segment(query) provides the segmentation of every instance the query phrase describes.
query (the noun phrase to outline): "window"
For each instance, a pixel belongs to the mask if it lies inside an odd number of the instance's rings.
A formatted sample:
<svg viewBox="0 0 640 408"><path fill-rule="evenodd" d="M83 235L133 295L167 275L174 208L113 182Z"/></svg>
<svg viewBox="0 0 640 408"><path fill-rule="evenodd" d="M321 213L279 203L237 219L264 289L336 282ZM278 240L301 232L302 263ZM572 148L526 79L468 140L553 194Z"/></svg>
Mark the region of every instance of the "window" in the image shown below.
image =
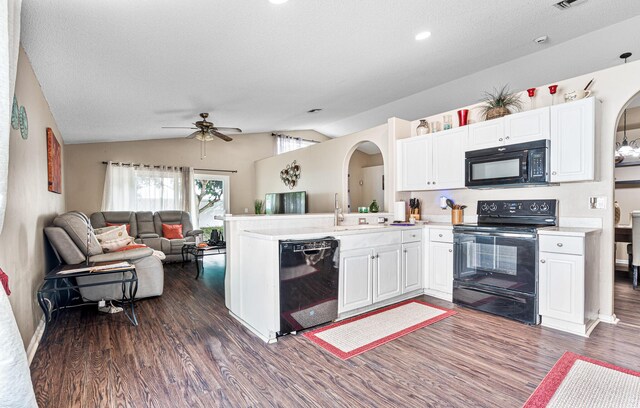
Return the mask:
<svg viewBox="0 0 640 408"><path fill-rule="evenodd" d="M213 229L221 230L223 227L223 221L216 219L215 216L222 216L226 213L229 213L229 176L224 176L198 172L194 174L194 188L193 188L195 208L197 208L197 212L193 218L197 220L198 228L204 231L205 238L208 239Z"/></svg>
<svg viewBox="0 0 640 408"><path fill-rule="evenodd" d="M273 134L276 138L276 154L280 154L295 150L313 145L319 143L318 141L310 140L291 136L282 134Z"/></svg>

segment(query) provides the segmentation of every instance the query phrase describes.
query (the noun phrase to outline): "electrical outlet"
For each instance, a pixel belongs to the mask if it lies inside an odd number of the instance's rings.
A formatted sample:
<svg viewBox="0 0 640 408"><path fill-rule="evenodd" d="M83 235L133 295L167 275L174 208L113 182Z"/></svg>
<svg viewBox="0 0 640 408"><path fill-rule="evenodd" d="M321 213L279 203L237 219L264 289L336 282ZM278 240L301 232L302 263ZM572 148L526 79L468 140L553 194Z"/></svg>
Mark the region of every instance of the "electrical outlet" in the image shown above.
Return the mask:
<svg viewBox="0 0 640 408"><path fill-rule="evenodd" d="M589 208L592 209L606 209L607 207L607 198L604 196L597 196L595 197L590 197L589 200Z"/></svg>

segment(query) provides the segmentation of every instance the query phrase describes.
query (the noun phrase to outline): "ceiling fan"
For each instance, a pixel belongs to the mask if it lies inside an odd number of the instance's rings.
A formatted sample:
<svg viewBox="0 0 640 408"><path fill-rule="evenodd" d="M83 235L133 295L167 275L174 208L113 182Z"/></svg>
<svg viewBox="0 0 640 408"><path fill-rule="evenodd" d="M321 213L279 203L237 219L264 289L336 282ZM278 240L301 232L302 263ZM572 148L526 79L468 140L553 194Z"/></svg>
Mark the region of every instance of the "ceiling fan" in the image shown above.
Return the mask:
<svg viewBox="0 0 640 408"><path fill-rule="evenodd" d="M220 132L242 132L241 128L231 127L220 127L216 126L211 122L207 120L209 113L200 113L201 120L199 120L192 124L196 127L169 127L165 126L161 128L189 129L193 129L197 130L185 138L190 139L196 139L201 141L201 159L206 156L206 147L205 142L212 141L216 137L228 142L232 141L232 138Z"/></svg>

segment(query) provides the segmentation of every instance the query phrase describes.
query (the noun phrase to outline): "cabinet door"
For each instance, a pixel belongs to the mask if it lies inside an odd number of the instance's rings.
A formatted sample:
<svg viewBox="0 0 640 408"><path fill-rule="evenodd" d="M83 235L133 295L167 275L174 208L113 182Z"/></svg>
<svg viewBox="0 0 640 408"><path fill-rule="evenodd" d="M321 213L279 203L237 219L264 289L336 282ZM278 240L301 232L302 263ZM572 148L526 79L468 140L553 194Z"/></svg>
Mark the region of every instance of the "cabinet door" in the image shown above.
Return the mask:
<svg viewBox="0 0 640 408"><path fill-rule="evenodd" d="M506 144L520 143L550 138L550 111L548 107L512 114L504 117L504 138Z"/></svg>
<svg viewBox="0 0 640 408"><path fill-rule="evenodd" d="M468 125L468 135L466 145L466 151L478 150L485 148L500 146L504 144L504 119L501 118L491 120Z"/></svg>
<svg viewBox="0 0 640 408"><path fill-rule="evenodd" d="M372 295L373 273L373 251L369 249L357 249L351 250L343 251L341 255L340 282L339 294L340 300L340 313L366 306L371 305L373 301Z"/></svg>
<svg viewBox="0 0 640 408"><path fill-rule="evenodd" d="M375 249L375 263L373 291L373 303L398 296L402 294L401 271L401 245L390 245L392 246L379 247Z"/></svg>
<svg viewBox="0 0 640 408"><path fill-rule="evenodd" d="M468 132L468 127L457 128L432 134L432 141L431 145L432 151L431 155L433 164L432 169L432 189L442 189L465 188L465 168L464 145Z"/></svg>
<svg viewBox="0 0 640 408"><path fill-rule="evenodd" d="M413 242L411 243L403 244L402 262L403 284L403 293L414 291L422 288L422 242Z"/></svg>
<svg viewBox="0 0 640 408"><path fill-rule="evenodd" d="M428 173L428 168L431 164L431 158L428 156L430 140L424 136L408 138L397 141L397 148L398 190L404 191L423 190L427 189Z"/></svg>
<svg viewBox="0 0 640 408"><path fill-rule="evenodd" d="M544 252L540 252L539 285L539 311L540 315L554 318L584 325L584 260L583 256Z"/></svg>
<svg viewBox="0 0 640 408"><path fill-rule="evenodd" d="M550 150L551 182L585 181L594 179L595 116L596 100L594 97L552 106L550 110L551 114L551 145Z"/></svg>
<svg viewBox="0 0 640 408"><path fill-rule="evenodd" d="M431 242L430 244L429 257L429 278L428 280L430 289L449 294L452 294L453 278L453 243Z"/></svg>

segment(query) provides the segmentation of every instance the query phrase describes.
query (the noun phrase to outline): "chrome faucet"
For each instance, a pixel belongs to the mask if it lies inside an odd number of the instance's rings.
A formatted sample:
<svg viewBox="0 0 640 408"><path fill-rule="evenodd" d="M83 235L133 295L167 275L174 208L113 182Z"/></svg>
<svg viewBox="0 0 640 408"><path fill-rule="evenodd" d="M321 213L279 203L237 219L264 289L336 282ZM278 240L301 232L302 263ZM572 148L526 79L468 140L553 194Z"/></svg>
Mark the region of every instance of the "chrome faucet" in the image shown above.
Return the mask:
<svg viewBox="0 0 640 408"><path fill-rule="evenodd" d="M334 200L334 226L338 226L340 221L344 221L344 217L342 213L342 210L339 206L338 197L338 193L335 193Z"/></svg>

